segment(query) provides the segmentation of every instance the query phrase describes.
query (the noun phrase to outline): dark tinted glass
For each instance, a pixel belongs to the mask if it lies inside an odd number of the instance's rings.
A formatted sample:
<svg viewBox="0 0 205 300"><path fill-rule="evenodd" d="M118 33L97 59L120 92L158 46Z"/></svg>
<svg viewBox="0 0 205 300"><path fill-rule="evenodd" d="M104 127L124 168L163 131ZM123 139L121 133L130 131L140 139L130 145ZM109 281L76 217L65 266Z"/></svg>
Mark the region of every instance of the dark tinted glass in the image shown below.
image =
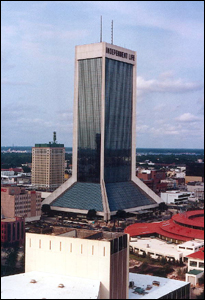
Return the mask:
<svg viewBox="0 0 205 300"><path fill-rule="evenodd" d="M96 58L92 59L81 60L78 62L79 72L79 85L78 108L78 181L87 182L100 182L100 156L101 134L101 98L102 76L102 58Z"/></svg>
<svg viewBox="0 0 205 300"><path fill-rule="evenodd" d="M130 180L131 176L131 147L132 139L131 141L132 133L132 99L133 77L133 65L118 61L106 58L105 87L105 160L105 165L104 174L106 183L126 181Z"/></svg>

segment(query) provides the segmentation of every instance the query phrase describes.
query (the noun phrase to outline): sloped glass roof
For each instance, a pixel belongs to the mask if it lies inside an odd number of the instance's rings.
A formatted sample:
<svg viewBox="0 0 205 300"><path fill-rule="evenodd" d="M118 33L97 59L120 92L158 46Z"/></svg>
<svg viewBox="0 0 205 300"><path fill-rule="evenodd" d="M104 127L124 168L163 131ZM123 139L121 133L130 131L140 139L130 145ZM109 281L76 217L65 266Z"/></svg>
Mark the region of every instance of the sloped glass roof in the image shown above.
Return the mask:
<svg viewBox="0 0 205 300"><path fill-rule="evenodd" d="M53 206L68 208L75 209L87 210L94 209L97 211L103 211L103 206L102 202L101 189L100 184L92 183L90 183L76 182L61 195L55 200L50 204Z"/></svg>
<svg viewBox="0 0 205 300"><path fill-rule="evenodd" d="M145 194L134 182L130 181L126 182L122 182L110 183L105 184L106 186L107 195L109 204L110 210L111 211L123 210L140 206L150 205L152 204L156 204L156 202Z"/></svg>

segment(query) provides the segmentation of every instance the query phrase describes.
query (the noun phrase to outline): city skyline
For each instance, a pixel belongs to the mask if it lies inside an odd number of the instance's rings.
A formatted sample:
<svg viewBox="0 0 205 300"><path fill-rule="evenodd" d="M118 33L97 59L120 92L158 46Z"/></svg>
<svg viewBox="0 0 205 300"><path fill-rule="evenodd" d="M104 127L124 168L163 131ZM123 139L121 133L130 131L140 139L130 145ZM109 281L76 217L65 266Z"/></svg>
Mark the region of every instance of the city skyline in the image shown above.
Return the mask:
<svg viewBox="0 0 205 300"><path fill-rule="evenodd" d="M44 142L50 139L53 131L58 131L58 141L68 147L72 147L73 128L74 67L75 45L95 43L100 41L100 15L103 21L102 40L109 43L111 39L111 21L114 20L113 44L131 49L137 52L137 95L136 144L137 148L204 148L203 112L204 50L203 46L204 38L203 1L165 1L161 2L139 1L132 2L128 1L92 1L73 2L67 1L16 1L12 2L4 1L1 3L2 9L2 136L1 142L3 146L10 146L14 144L20 146L31 146L35 144Z"/></svg>

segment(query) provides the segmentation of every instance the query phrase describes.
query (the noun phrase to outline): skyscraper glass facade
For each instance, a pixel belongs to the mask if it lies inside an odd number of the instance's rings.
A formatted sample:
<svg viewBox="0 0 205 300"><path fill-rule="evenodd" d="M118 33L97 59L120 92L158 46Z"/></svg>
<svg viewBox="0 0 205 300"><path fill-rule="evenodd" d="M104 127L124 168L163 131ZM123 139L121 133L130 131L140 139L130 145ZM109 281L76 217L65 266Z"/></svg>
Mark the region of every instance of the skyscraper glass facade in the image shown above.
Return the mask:
<svg viewBox="0 0 205 300"><path fill-rule="evenodd" d="M78 105L78 166L77 175L78 181L83 182L93 182L100 183L100 155L101 133L101 100L102 78L102 58L95 58L93 59L78 60L79 76Z"/></svg>
<svg viewBox="0 0 205 300"><path fill-rule="evenodd" d="M133 65L123 62L106 58L105 85L105 134L104 177L105 183L118 182L127 181L131 179L131 165L132 121L132 100L133 78Z"/></svg>
<svg viewBox="0 0 205 300"><path fill-rule="evenodd" d="M133 65L123 62L106 58L105 67L105 114L104 169L104 178L106 183L112 182L129 181L131 176L131 158L132 114L132 99L133 77ZM101 138L101 109L102 71L102 58L79 60L78 64L79 72L78 116L78 181L100 183L100 160Z"/></svg>

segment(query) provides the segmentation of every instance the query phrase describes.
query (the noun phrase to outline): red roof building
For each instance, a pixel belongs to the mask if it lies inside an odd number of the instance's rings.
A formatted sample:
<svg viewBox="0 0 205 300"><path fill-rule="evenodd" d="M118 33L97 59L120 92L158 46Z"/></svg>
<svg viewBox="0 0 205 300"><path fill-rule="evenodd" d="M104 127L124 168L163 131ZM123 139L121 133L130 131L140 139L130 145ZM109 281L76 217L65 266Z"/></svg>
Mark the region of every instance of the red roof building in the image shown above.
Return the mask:
<svg viewBox="0 0 205 300"><path fill-rule="evenodd" d="M154 235L166 240L169 240L176 243L187 241L195 239L204 239L204 210L197 210L195 211L191 211L181 214L174 215L170 220L160 222L156 223L136 223L127 227L124 232L127 233L132 237L139 236L149 236Z"/></svg>
<svg viewBox="0 0 205 300"><path fill-rule="evenodd" d="M187 256L188 258L195 259L203 260L204 262L204 247L202 248L198 251Z"/></svg>

